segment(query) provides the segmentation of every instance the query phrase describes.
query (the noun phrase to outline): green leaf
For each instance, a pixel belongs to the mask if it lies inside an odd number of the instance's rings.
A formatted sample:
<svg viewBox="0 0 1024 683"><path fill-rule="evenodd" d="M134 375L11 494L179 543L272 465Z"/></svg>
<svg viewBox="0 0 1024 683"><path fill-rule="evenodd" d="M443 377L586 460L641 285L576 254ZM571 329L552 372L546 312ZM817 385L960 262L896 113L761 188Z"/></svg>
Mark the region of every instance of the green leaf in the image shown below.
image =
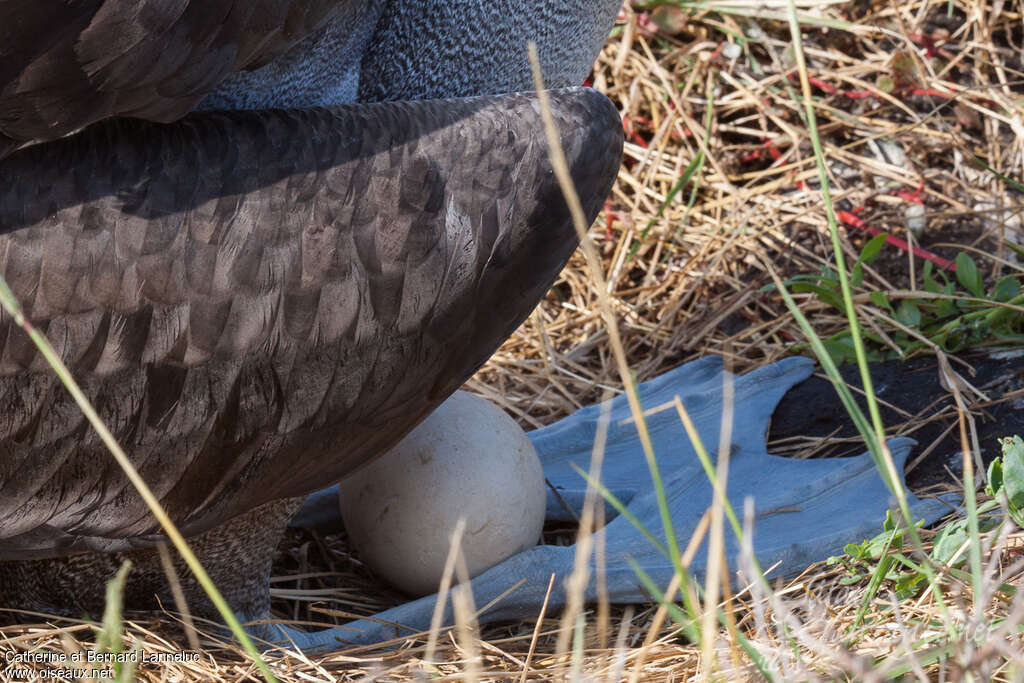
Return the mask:
<svg viewBox="0 0 1024 683"><path fill-rule="evenodd" d="M949 523L943 527L935 539L931 556L937 563L946 564L963 545L967 540L968 536L967 525L968 521L965 517ZM966 556L965 554L960 557L961 562Z"/></svg>
<svg viewBox="0 0 1024 683"><path fill-rule="evenodd" d="M891 510L887 510L885 519L883 523L883 531L871 539L865 541L857 546L857 551L861 553L859 557L851 555L855 559L879 558L887 551L890 546L901 547L903 542L903 535L902 530L897 530L897 525Z"/></svg>
<svg viewBox="0 0 1024 683"><path fill-rule="evenodd" d="M925 290L931 293L940 293L942 288L932 275L934 268L932 261L925 261L921 275Z"/></svg>
<svg viewBox="0 0 1024 683"><path fill-rule="evenodd" d="M1011 309L1000 307L995 307L977 322L982 324L982 328L994 333L1001 333L1009 335L1013 334L1013 325L1022 319L1020 313Z"/></svg>
<svg viewBox="0 0 1024 683"><path fill-rule="evenodd" d="M844 334L843 338L837 338L822 340L822 344L834 362L839 365L855 360L856 356L852 341Z"/></svg>
<svg viewBox="0 0 1024 683"><path fill-rule="evenodd" d="M889 233L881 233L870 240L866 243L859 257L859 261L870 265L873 263L885 245Z"/></svg>
<svg viewBox="0 0 1024 683"><path fill-rule="evenodd" d="M892 311L892 306L884 292L877 291L869 292L869 298L877 307L886 309Z"/></svg>
<svg viewBox="0 0 1024 683"><path fill-rule="evenodd" d="M915 300L907 299L903 299L895 313L896 320L905 326L915 328L919 326L921 321L921 313Z"/></svg>
<svg viewBox="0 0 1024 683"><path fill-rule="evenodd" d="M825 287L807 282L798 282L793 284L790 288L794 293L811 293L816 294L821 301L839 310L843 310L843 305L839 295L835 290L830 287Z"/></svg>
<svg viewBox="0 0 1024 683"><path fill-rule="evenodd" d="M991 293L991 298L1000 302L1006 302L1016 296L1020 293L1021 287L1015 276L1006 276L998 281L993 287Z"/></svg>
<svg viewBox="0 0 1024 683"><path fill-rule="evenodd" d="M797 282L809 282L820 285L824 285L833 288L838 288L838 282L826 278L822 275L802 274L798 274L793 276L784 282L785 285L790 286ZM775 289L774 283L770 286Z"/></svg>
<svg viewBox="0 0 1024 683"><path fill-rule="evenodd" d="M867 540L862 544L851 543L844 546L844 552L854 560L862 560L868 558L869 554L865 551L865 546L868 542Z"/></svg>
<svg viewBox="0 0 1024 683"><path fill-rule="evenodd" d="M863 267L860 262L857 262L853 268L850 281L852 287L858 287L862 284L864 277Z"/></svg>
<svg viewBox="0 0 1024 683"><path fill-rule="evenodd" d="M896 581L895 592L897 599L902 600L910 599L920 593L921 583L926 578L923 573L915 572L908 572L901 575Z"/></svg>
<svg viewBox="0 0 1024 683"><path fill-rule="evenodd" d="M891 531L895 530L897 526L892 514L892 510L888 509L886 512L886 516L883 522L883 531Z"/></svg>
<svg viewBox="0 0 1024 683"><path fill-rule="evenodd" d="M1020 510L1024 509L1024 443L1019 435L1002 439L1002 473L1006 494L1012 509Z"/></svg>
<svg viewBox="0 0 1024 683"><path fill-rule="evenodd" d="M936 309L936 315L941 318L946 318L957 315L959 311L957 304L958 302L954 299L942 299L938 301ZM943 289L942 293L952 296L954 293L954 289L952 283L948 283Z"/></svg>
<svg viewBox="0 0 1024 683"><path fill-rule="evenodd" d="M1003 487L1003 482L1002 459L997 456L989 465L987 475L986 494L994 498L998 496Z"/></svg>
<svg viewBox="0 0 1024 683"><path fill-rule="evenodd" d="M971 338L970 331L968 327L962 324L957 324L932 339L936 343L945 351L949 353L956 353L964 349L968 344ZM957 318L954 322L959 323L961 319Z"/></svg>
<svg viewBox="0 0 1024 683"><path fill-rule="evenodd" d="M980 298L984 296L984 285L979 271L973 259L965 252L960 252L956 258L956 276L961 285L973 295Z"/></svg>
<svg viewBox="0 0 1024 683"><path fill-rule="evenodd" d="M1008 248L1016 254L1019 258L1024 259L1024 248L1008 239L1004 239L1002 242L1004 246Z"/></svg>

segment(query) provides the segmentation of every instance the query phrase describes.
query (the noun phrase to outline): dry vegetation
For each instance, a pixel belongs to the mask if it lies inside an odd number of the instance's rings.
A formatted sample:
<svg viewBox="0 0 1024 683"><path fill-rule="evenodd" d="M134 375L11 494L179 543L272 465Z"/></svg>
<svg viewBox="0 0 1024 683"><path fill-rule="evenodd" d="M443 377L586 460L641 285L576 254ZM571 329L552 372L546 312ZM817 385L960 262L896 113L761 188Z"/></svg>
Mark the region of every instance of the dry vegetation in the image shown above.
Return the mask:
<svg viewBox="0 0 1024 683"><path fill-rule="evenodd" d="M670 33L679 16L661 9L660 30L648 14L627 7L595 70L593 82L621 108L627 137L624 163L611 199L590 233L602 254L611 298L631 366L641 381L708 353L724 354L740 372L790 354L804 338L776 291L762 291L772 267L784 277L820 272L830 259L831 245L806 126L802 119L784 2L773 11L737 0L738 14L694 10ZM857 297L863 323L896 355L898 326L876 315L868 291L887 291L894 302L921 286L921 267L926 258L953 259L963 250L972 254L987 284L1023 271L1012 244L1023 244L1021 193L973 160L1020 180L1024 145L1024 4L997 0L864 2L801 2L801 13L851 23L844 28L804 22L804 40L833 196L847 218L840 233L851 264L875 228L917 248L916 252L890 244L868 270ZM427 637L315 658L272 651L268 658L277 676L286 681L439 678L523 679L682 680L707 673L731 680L759 677L732 634L745 632L783 681L816 677L867 680L905 673L913 679L1019 679L1024 673L1018 629L1024 603L995 590L1000 580L1015 584L1021 535L1008 532L985 557L996 579L984 583L985 595L973 596L969 582L950 574L942 579L950 609L944 615L928 591L900 603L887 583L872 601L870 619L855 625L866 585L842 586L838 568L817 566L768 595L748 589L723 604L730 625L715 641L712 662L701 657L700 645L683 642L657 605L591 611L581 652L559 651L559 615L483 629L469 640L445 630L438 641L434 667L423 664ZM527 428L545 425L621 386L584 258L577 254L546 301L467 387L508 409ZM377 583L348 551L343 537L291 532L276 564L275 607L281 617L335 624L399 603L404 599ZM211 629L205 629L201 662L139 669L141 680L235 680L258 677L255 667ZM69 651L92 648L94 633L84 622L21 613L9 618L0 650L47 647ZM125 647L175 653L189 644L175 617L131 614L125 629ZM825 338L847 329L843 316L816 296L804 295L799 304ZM681 191L674 188L702 150L705 159ZM571 541L572 530L550 529L550 542ZM950 644L944 636L952 623L965 630ZM907 230L924 215L923 231Z"/></svg>

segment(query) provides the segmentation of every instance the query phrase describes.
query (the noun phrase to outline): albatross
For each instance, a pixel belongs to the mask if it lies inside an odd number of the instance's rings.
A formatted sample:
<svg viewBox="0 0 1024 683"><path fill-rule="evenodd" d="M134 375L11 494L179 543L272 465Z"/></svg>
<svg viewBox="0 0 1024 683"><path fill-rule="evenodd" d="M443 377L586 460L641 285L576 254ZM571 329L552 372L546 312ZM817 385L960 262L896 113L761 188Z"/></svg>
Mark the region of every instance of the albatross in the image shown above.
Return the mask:
<svg viewBox="0 0 1024 683"><path fill-rule="evenodd" d="M273 0L254 2L166 0L94 0L74 3L3 2L0 94L0 269L33 325L46 334L114 434L243 619L267 616L269 563L282 529L303 498L391 447L462 384L516 328L545 294L576 246L576 234L550 165L537 100L532 87L525 46L535 40L551 92L552 109L587 216L594 219L616 175L623 142L619 117L607 97L580 86L614 22L618 0L500 3L487 1ZM110 569L128 558L135 564L126 600L142 604L166 588L154 546L164 540L152 516L30 341L8 315L0 319L0 592L7 607L95 611ZM199 612L209 604L186 578Z"/></svg>
<svg viewBox="0 0 1024 683"><path fill-rule="evenodd" d="M543 297L576 246L576 234L550 164L525 46L536 42L553 115L587 219L593 221L612 185L623 148L619 116L609 100L581 84L613 24L619 0L259 0L88 0L66 3L20 1L0 4L0 271L34 326L46 334L242 620L268 616L270 558L286 524L309 525L323 521L323 500L338 508L329 486L398 442L479 368ZM28 338L7 315L0 317L0 606L96 613L105 582L127 558L134 562L124 599L141 607L169 590L155 547L165 540L154 519ZM735 445L748 454L729 490L756 487L769 470L781 484L816 484L775 496L765 505L827 500L837 482L846 482L858 530L885 516L886 494L861 461L788 465L764 452L764 428L781 394L811 371L806 361L792 359L737 380ZM573 467L586 467L599 409L594 406L532 435L556 497L547 506L553 518L582 505L586 486ZM541 547L514 556L474 582L486 597L526 577L524 588L486 618L526 615L537 606L551 572L567 574L571 549ZM723 372L713 360L685 366L641 387L642 399L659 402L682 394L712 452L717 446ZM641 521L660 524L633 427L613 426L605 479ZM709 496L680 430L662 414L654 431L671 491L673 518L685 524ZM657 581L672 567L621 517L607 525L609 594L617 601L643 600L626 560L636 557ZM846 541L850 528L837 520L800 553L786 536L761 535L757 553L798 563ZM421 629L432 597L380 616ZM194 611L213 613L196 583L179 564L179 576ZM332 646L354 633L330 629L293 642L310 648ZM778 514L774 526L808 538L796 518ZM378 621L359 624L358 640L384 636ZM822 522L821 504L801 510L803 522ZM610 410L615 420L626 419L621 397ZM934 516L936 509L914 499L915 511Z"/></svg>

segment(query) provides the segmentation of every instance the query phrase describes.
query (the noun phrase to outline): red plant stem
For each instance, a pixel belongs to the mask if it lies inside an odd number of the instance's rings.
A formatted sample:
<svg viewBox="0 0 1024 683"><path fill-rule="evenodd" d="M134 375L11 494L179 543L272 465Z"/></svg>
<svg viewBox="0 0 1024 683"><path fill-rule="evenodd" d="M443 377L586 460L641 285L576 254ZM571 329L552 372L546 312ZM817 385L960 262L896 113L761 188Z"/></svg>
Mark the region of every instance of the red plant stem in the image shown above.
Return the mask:
<svg viewBox="0 0 1024 683"><path fill-rule="evenodd" d="M874 96L874 93L867 91L842 91L827 82L815 77L808 77L809 83L814 86L830 95L834 95L838 94L851 99L866 99ZM789 74L790 80L796 81L798 78L796 71Z"/></svg>
<svg viewBox="0 0 1024 683"><path fill-rule="evenodd" d="M933 58L937 53L935 40L931 35L915 33L913 33L908 36L913 42L926 48L925 58L929 59Z"/></svg>
<svg viewBox="0 0 1024 683"><path fill-rule="evenodd" d="M911 248L908 243L891 235L887 235L885 242L905 252L912 250L915 256L933 263L937 266L955 273L956 269L955 263L917 246ZM884 233L880 230L869 225L862 219L856 216L854 212L838 211L836 216L841 222L876 236Z"/></svg>
<svg viewBox="0 0 1024 683"><path fill-rule="evenodd" d="M650 126L650 121L642 117L626 115L622 117L622 125L629 139L645 149L648 147L647 141L633 128L632 123L634 121Z"/></svg>
<svg viewBox="0 0 1024 683"><path fill-rule="evenodd" d="M919 204L923 205L923 201L920 196L923 190L924 185L924 181L922 180L917 189L913 192L909 192L905 190L896 191L896 196L908 202Z"/></svg>

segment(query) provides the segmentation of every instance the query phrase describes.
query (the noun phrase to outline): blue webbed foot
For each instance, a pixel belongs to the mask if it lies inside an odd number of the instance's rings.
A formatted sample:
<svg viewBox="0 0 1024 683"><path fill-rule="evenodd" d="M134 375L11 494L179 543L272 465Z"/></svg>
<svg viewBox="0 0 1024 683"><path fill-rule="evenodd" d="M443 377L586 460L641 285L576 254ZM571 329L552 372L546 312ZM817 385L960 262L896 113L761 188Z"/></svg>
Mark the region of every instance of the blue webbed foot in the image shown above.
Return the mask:
<svg viewBox="0 0 1024 683"><path fill-rule="evenodd" d="M749 497L754 505L753 549L762 567L772 567L771 576L789 576L842 550L844 545L876 534L893 502L869 455L805 460L768 455L766 437L771 415L784 393L811 374L813 364L807 359L791 357L734 379L734 416L727 493L737 511ZM674 534L684 545L711 503L712 489L671 402L679 395L709 454L719 451L724 371L719 358L707 358L681 367L638 386L669 504ZM557 577L548 602L550 610L565 604L564 581L573 569L575 547L539 546L510 558L473 579L472 588L476 605L487 604L523 582L480 617L481 622L530 617L538 613L552 573ZM570 520L581 511L587 485L572 465L588 470L601 406L590 406L559 422L530 434L541 458L550 487L547 506L548 519ZM601 481L655 537L666 538L653 486L624 395L612 400ZM667 585L674 571L671 560L627 519L608 507L604 529L606 582L610 601L622 603L648 601L628 561L634 561L658 584ZM437 598L430 595L344 627L310 635L309 648L333 647L340 643L367 644L427 630ZM304 522L337 518L336 493L319 493L299 515ZM908 496L914 521L932 522L951 509L949 502ZM888 442L899 473L914 442L908 438ZM740 550L738 540L726 530L726 554L734 562ZM703 546L690 564L699 578L706 560ZM596 599L596 588L592 580L585 598ZM451 623L450 604L446 606L445 624Z"/></svg>

